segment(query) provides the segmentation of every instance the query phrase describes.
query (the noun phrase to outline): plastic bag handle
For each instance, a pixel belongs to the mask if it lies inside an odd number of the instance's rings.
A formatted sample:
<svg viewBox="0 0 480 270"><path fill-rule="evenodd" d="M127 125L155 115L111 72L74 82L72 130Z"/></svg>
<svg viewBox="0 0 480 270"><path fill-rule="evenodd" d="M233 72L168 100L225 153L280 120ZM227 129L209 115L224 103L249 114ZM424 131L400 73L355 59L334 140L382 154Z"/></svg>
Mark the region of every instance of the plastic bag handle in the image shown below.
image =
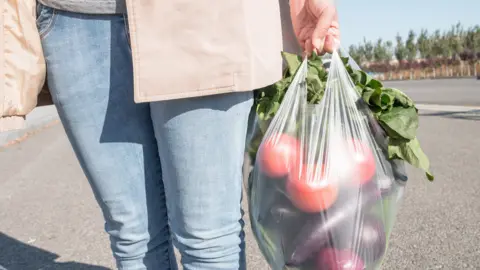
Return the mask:
<svg viewBox="0 0 480 270"><path fill-rule="evenodd" d="M340 56L348 57L349 59L349 63L352 68L356 70L361 70L360 66L356 62L350 55L347 50L343 47L342 46L340 40L336 38L334 38L334 42L335 44L333 54L337 53Z"/></svg>

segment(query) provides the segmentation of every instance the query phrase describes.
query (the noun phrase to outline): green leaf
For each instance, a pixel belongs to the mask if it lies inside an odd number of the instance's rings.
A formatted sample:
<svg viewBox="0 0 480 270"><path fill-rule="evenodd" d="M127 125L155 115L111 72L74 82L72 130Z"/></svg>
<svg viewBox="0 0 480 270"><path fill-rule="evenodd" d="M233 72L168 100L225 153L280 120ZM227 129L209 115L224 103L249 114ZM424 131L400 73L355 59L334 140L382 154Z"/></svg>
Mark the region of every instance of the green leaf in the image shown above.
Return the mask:
<svg viewBox="0 0 480 270"><path fill-rule="evenodd" d="M363 100L369 105L375 105L370 101L372 97L376 90L369 88L365 88L362 95ZM357 88L364 89L358 86L357 86Z"/></svg>
<svg viewBox="0 0 480 270"><path fill-rule="evenodd" d="M266 133L271 122L271 121L260 120L260 119L256 122L258 122L258 126L262 134L265 134Z"/></svg>
<svg viewBox="0 0 480 270"><path fill-rule="evenodd" d="M317 64L310 62L308 62L308 66L307 81L310 77L311 78L314 76L319 79L326 79L328 75L328 74L324 68L322 67L322 63Z"/></svg>
<svg viewBox="0 0 480 270"><path fill-rule="evenodd" d="M355 70L353 70L350 74L351 77L353 82L358 85L359 83L360 85L362 74L361 76L361 71Z"/></svg>
<svg viewBox="0 0 480 270"><path fill-rule="evenodd" d="M289 53L285 52L282 52L282 55L287 65L290 76L291 75L295 74L295 73L298 69L303 61L302 57L299 55Z"/></svg>
<svg viewBox="0 0 480 270"><path fill-rule="evenodd" d="M363 95L363 93L368 89L365 89L359 85L356 85L355 88L357 92L361 95ZM372 90L373 92L373 89Z"/></svg>
<svg viewBox="0 0 480 270"><path fill-rule="evenodd" d="M377 120L378 120L379 116L383 115L382 114L382 112L381 108L372 106L371 105L370 109L374 114L375 115ZM388 131L386 131L387 133L388 136Z"/></svg>
<svg viewBox="0 0 480 270"><path fill-rule="evenodd" d="M359 70L356 70L352 72L355 75L351 75L355 83L358 83L364 86L367 86L373 79L372 77L363 71ZM375 86L375 83L374 84Z"/></svg>
<svg viewBox="0 0 480 270"><path fill-rule="evenodd" d="M324 96L325 88L324 84L319 80L312 80L306 84L308 84L307 91L308 89L307 98L309 104L319 104Z"/></svg>
<svg viewBox="0 0 480 270"><path fill-rule="evenodd" d="M416 138L416 132L418 128L418 115L414 107L407 108L401 107L394 107L389 111L381 114L378 118L380 125L385 129L387 133L391 138L397 139L405 139L410 140Z"/></svg>
<svg viewBox="0 0 480 270"><path fill-rule="evenodd" d="M404 107L413 107L414 105L414 103L412 99L410 98L405 94L399 90L394 88L387 88L382 90L385 91L383 92L393 95L395 99L395 102Z"/></svg>
<svg viewBox="0 0 480 270"><path fill-rule="evenodd" d="M360 71L362 75L361 83L364 85L369 85L370 83L373 79L372 77L365 72L361 71Z"/></svg>
<svg viewBox="0 0 480 270"><path fill-rule="evenodd" d="M375 89L379 89L383 87L382 83L374 79L372 79L368 82L367 86L372 88Z"/></svg>
<svg viewBox="0 0 480 270"><path fill-rule="evenodd" d="M344 65L347 66L348 65L349 66L348 62L349 64L349 57L340 57Z"/></svg>
<svg viewBox="0 0 480 270"><path fill-rule="evenodd" d="M280 106L280 103L277 101L273 101L275 102L272 102L267 113L267 115L271 115L273 118L273 114L274 116L278 110Z"/></svg>
<svg viewBox="0 0 480 270"><path fill-rule="evenodd" d="M384 92L382 92L380 88L377 88L372 94L370 99L371 103L375 105L385 111L389 111L392 106L393 106L394 100L394 96Z"/></svg>
<svg viewBox="0 0 480 270"><path fill-rule="evenodd" d="M258 102L256 110L257 114L258 117L263 120L266 120L266 113L268 110L269 102L261 101L259 102Z"/></svg>
<svg viewBox="0 0 480 270"><path fill-rule="evenodd" d="M268 120L274 116L278 110L279 106L280 106L280 102L276 101L273 101L267 98L260 99L257 105L256 110L258 118L265 121Z"/></svg>
<svg viewBox="0 0 480 270"><path fill-rule="evenodd" d="M320 80L320 73L318 69L313 66L312 67L309 63L308 67L307 76L307 81L312 80Z"/></svg>
<svg viewBox="0 0 480 270"><path fill-rule="evenodd" d="M388 154L390 159L401 159L416 167L425 171L427 177L430 181L434 181L434 177L430 170L430 163L428 158L421 148L419 142L417 138L410 140L395 139L389 138Z"/></svg>
<svg viewBox="0 0 480 270"><path fill-rule="evenodd" d="M308 61L310 65L319 67L323 66L323 62L320 56L318 55L314 52L313 52L311 56L310 56Z"/></svg>

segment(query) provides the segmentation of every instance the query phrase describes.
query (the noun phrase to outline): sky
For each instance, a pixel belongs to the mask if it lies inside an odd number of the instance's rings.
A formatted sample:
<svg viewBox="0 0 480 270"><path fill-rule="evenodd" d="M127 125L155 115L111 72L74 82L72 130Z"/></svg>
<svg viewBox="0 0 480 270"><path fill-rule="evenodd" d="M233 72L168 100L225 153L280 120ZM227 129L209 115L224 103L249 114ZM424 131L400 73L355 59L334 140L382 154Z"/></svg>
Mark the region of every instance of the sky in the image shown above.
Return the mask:
<svg viewBox="0 0 480 270"><path fill-rule="evenodd" d="M390 40L395 43L395 37L399 32L406 39L409 30L412 29L418 34L422 28L426 28L430 33L437 29L445 30L449 30L454 23L461 22L464 28L476 25L480 25L480 0L395 0L336 0L339 15L339 19L341 30L341 37L342 47L347 48L351 45L361 43L364 37L368 40L376 40L381 37L384 40Z"/></svg>

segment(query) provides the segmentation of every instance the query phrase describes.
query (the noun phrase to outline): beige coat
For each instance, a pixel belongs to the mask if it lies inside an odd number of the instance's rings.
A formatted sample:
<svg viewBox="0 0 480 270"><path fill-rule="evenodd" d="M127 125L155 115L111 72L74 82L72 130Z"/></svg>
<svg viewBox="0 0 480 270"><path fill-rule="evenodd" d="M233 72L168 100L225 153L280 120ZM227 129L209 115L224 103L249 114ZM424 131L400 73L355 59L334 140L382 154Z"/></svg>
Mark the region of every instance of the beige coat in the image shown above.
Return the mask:
<svg viewBox="0 0 480 270"><path fill-rule="evenodd" d="M282 74L282 64L281 51L298 52L298 46L292 30L287 0L231 0L227 1L209 0L198 1L184 0L127 0L134 73L134 101L139 102L147 102L209 95L240 91L250 91L273 83L280 79ZM40 103L39 96L45 81L45 66L40 40L35 23L35 0L2 0L0 5L2 29L0 47L0 131L21 128L24 116Z"/></svg>

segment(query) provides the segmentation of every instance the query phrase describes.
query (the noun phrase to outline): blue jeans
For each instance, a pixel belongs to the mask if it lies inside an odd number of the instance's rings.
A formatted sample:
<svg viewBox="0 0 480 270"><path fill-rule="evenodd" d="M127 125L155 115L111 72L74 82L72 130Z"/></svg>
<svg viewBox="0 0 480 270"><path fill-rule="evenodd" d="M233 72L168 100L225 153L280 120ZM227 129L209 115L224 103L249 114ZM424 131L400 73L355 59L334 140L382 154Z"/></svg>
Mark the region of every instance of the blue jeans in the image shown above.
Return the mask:
<svg viewBox="0 0 480 270"><path fill-rule="evenodd" d="M159 270L178 269L173 250L174 243L182 255L182 264L185 270L245 269L244 238L241 204L242 170L248 116L253 101L252 93L246 92L150 103L135 104L133 100L133 85L132 62L125 17L121 15L86 15L55 10L39 5L37 21L47 62L49 86L63 125L76 155L91 186L105 219L105 229L110 237L112 250L119 269L131 270L146 269ZM182 63L157 63L161 65L186 64Z"/></svg>

